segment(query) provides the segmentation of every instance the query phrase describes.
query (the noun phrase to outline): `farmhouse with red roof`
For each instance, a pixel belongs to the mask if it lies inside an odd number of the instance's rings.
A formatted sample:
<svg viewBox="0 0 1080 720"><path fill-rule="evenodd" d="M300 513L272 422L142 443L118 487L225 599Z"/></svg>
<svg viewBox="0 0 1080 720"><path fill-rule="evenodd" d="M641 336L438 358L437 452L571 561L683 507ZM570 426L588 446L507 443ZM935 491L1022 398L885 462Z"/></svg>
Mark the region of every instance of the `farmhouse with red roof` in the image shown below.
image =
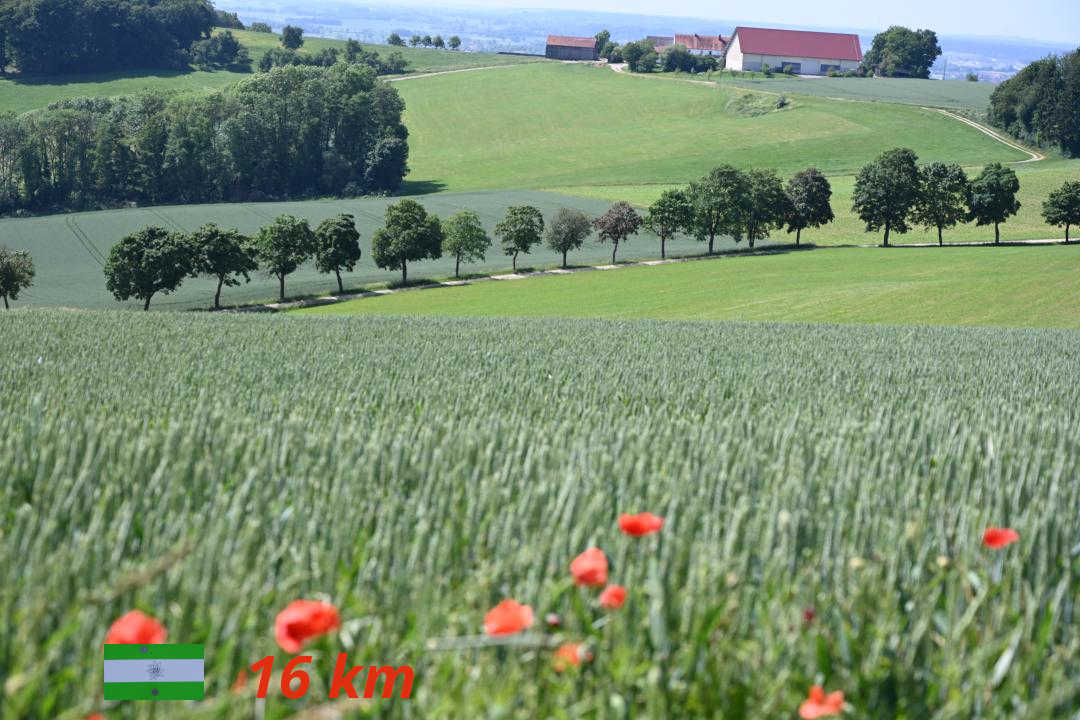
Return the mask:
<svg viewBox="0 0 1080 720"><path fill-rule="evenodd" d="M674 44L684 46L693 55L724 57L727 48L728 38L718 35L676 34L674 38Z"/></svg>
<svg viewBox="0 0 1080 720"><path fill-rule="evenodd" d="M577 37L548 35L545 54L547 58L562 60L583 60L594 61L598 59L598 51L595 38L591 37Z"/></svg>
<svg viewBox="0 0 1080 720"><path fill-rule="evenodd" d="M782 71L789 66L794 74L825 75L832 71L844 72L856 69L862 61L862 55L859 37L853 34L848 34L741 27L737 27L728 46L726 57L726 69L741 71L759 71L766 65L775 70Z"/></svg>

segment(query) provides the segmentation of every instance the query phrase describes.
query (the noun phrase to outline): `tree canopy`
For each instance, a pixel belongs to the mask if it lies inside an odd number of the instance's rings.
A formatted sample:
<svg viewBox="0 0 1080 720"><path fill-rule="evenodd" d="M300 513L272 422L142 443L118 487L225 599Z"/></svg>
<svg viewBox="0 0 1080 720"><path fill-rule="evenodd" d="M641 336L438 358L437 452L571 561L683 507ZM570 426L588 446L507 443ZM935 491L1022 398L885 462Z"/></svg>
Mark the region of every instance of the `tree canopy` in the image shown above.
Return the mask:
<svg viewBox="0 0 1080 720"><path fill-rule="evenodd" d="M749 246L753 248L756 240L767 238L772 230L782 228L786 216L787 199L781 179L773 169L751 169L745 173L749 184L749 192L745 223L745 235L749 242Z"/></svg>
<svg viewBox="0 0 1080 720"><path fill-rule="evenodd" d="M914 31L903 26L892 26L885 31L876 35L869 51L864 55L861 67L865 72L881 76L896 77L929 78L930 69L942 52L935 32L927 29Z"/></svg>
<svg viewBox="0 0 1080 720"><path fill-rule="evenodd" d="M1068 244L1070 227L1074 225L1080 225L1080 181L1068 181L1059 188L1051 192L1042 209L1044 219L1050 226L1065 226L1065 240Z"/></svg>
<svg viewBox="0 0 1080 720"><path fill-rule="evenodd" d="M372 240L372 258L379 268L391 270L401 269L403 283L407 282L407 262L429 259L439 259L443 253L444 232L438 217L427 212L424 207L414 200L406 199L386 207L384 226L376 231Z"/></svg>
<svg viewBox="0 0 1080 720"><path fill-rule="evenodd" d="M562 268L567 266L567 252L581 248L585 240L592 232L592 220L583 211L567 208L560 208L554 214L550 220L545 231L546 243L548 247L562 255Z"/></svg>
<svg viewBox="0 0 1080 720"><path fill-rule="evenodd" d="M407 171L408 133L402 121L404 104L396 89L377 80L370 68L340 63L331 68L285 67L247 78L228 88L207 93L169 94L150 93L114 98L81 98L66 100L22 115L0 114L0 146L20 162L0 163L0 213L89 209L130 203L151 204L265 200L332 195L343 196L395 192Z"/></svg>
<svg viewBox="0 0 1080 720"><path fill-rule="evenodd" d="M788 233L796 232L796 247L801 244L801 231L811 227L816 228L834 221L834 215L830 202L832 191L827 177L815 167L810 167L794 175L788 183L785 190L787 197L785 221Z"/></svg>
<svg viewBox="0 0 1080 720"><path fill-rule="evenodd" d="M666 259L666 241L674 236L677 232L690 226L692 217L692 208L690 199L686 191L675 189L664 191L661 195L649 208L642 225L648 230L659 237L661 242L661 257Z"/></svg>
<svg viewBox="0 0 1080 720"><path fill-rule="evenodd" d="M725 164L714 168L707 176L690 185L689 194L691 209L690 222L688 228L697 240L708 243L708 254L713 254L715 237L728 234L738 242L744 229L749 206L751 190L750 182L745 173L730 165Z"/></svg>
<svg viewBox="0 0 1080 720"><path fill-rule="evenodd" d="M1067 155L1080 158L1080 49L1062 57L1052 56L1032 63L1015 75L997 86L991 96L987 119L991 124L1015 136L1033 144L1045 147L1058 146Z"/></svg>
<svg viewBox="0 0 1080 720"><path fill-rule="evenodd" d="M304 45L303 29L297 26L287 25L282 29L281 42L283 47L292 50L296 50Z"/></svg>
<svg viewBox="0 0 1080 720"><path fill-rule="evenodd" d="M35 273L35 269L31 255L26 251L14 251L4 246L0 246L0 295L3 299L5 309L9 309L9 301L17 300L20 292L32 286Z"/></svg>
<svg viewBox="0 0 1080 720"><path fill-rule="evenodd" d="M1021 204L1016 198L1016 194L1019 190L1019 180L1012 169L1000 163L993 163L984 167L980 174L971 182L970 201L970 216L979 226L993 224L995 229L995 244L1000 244L1000 224L1019 211Z"/></svg>
<svg viewBox="0 0 1080 720"><path fill-rule="evenodd" d="M190 248L194 255L194 269L196 273L211 275L217 279L217 284L213 308L219 309L222 286L239 286L241 276L246 283L250 281L250 273L257 270L256 250L249 239L235 229L224 229L211 222L199 228L189 236Z"/></svg>
<svg viewBox="0 0 1080 720"><path fill-rule="evenodd" d="M356 228L354 215L349 214L341 214L322 221L314 231L314 255L316 269L321 273L335 273L339 292L344 292L341 274L342 270L351 272L361 257L361 249L359 245L359 233Z"/></svg>
<svg viewBox="0 0 1080 720"><path fill-rule="evenodd" d="M638 232L644 221L628 202L621 201L615 203L607 212L593 221L601 242L611 242L613 246L612 253L612 264L616 263L616 255L619 244Z"/></svg>
<svg viewBox="0 0 1080 720"><path fill-rule="evenodd" d="M299 268L314 252L314 235L309 226L307 221L288 214L282 214L269 224L261 228L253 240L258 259L268 274L279 279L279 300L285 301L285 278Z"/></svg>
<svg viewBox="0 0 1080 720"><path fill-rule="evenodd" d="M545 225L541 211L534 206L508 206L504 218L495 225L495 235L501 239L504 253L512 258L512 267L516 272L516 261L519 253L528 254L533 247L541 242Z"/></svg>
<svg viewBox="0 0 1080 720"><path fill-rule="evenodd" d="M183 68L189 61L188 50L196 40L209 38L217 16L210 0L112 0L97 2L70 0L5 0L0 6L0 21L6 54L3 59L25 74L51 74L100 72L136 68Z"/></svg>
<svg viewBox="0 0 1080 720"><path fill-rule="evenodd" d="M181 234L160 227L150 226L123 238L111 248L104 269L107 290L119 301L135 298L144 301L143 310L149 310L151 299L156 293L169 294L178 288L185 277L195 274L194 256L186 238Z"/></svg>
<svg viewBox="0 0 1080 720"><path fill-rule="evenodd" d="M853 209L864 222L868 232L884 228L884 245L888 247L891 232L902 234L907 232L909 216L918 196L920 180L916 154L911 149L897 148L885 152L872 162L861 168L856 178L853 196Z"/></svg>
<svg viewBox="0 0 1080 720"><path fill-rule="evenodd" d="M483 261L487 250L493 242L485 230L478 214L471 210L462 210L450 217L444 224L444 253L451 255L455 258L455 277L460 276L460 265L462 261L469 262Z"/></svg>
<svg viewBox="0 0 1080 720"><path fill-rule="evenodd" d="M919 169L920 179L919 189L912 212L912 221L922 225L928 229L936 229L940 246L943 245L943 230L954 226L966 218L970 200L970 183L962 168L957 164L932 163Z"/></svg>

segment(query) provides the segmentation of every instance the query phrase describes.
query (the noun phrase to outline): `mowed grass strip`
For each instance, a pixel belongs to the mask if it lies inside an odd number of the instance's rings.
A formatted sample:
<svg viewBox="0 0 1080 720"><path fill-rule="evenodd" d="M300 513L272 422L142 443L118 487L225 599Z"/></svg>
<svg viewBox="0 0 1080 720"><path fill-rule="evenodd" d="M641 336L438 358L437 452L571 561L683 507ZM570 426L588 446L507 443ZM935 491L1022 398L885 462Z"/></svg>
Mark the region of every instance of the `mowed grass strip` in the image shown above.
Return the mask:
<svg viewBox="0 0 1080 720"><path fill-rule="evenodd" d="M295 311L303 315L380 314L430 314L460 316L547 316L836 323L930 324L1080 328L1080 246L1049 247L845 249L794 251L743 257L736 256L658 266L583 273L569 277L543 277L399 294Z"/></svg>
<svg viewBox="0 0 1080 720"><path fill-rule="evenodd" d="M813 164L830 174L852 174L883 150L898 146L912 147L924 161L949 161L969 165L1022 160L1028 156L940 113L911 106L842 102L806 96L778 111L773 96L661 78L637 77L579 64L544 63L499 70L416 79L397 86L406 103L406 123L410 130L410 180L436 182L455 190L509 187L561 187L690 182L722 162L742 167L773 167L786 175Z"/></svg>
<svg viewBox="0 0 1080 720"><path fill-rule="evenodd" d="M776 93L801 94L860 101L908 104L964 110L982 114L986 113L990 96L997 85L989 82L971 82L964 80L940 80L905 78L843 78L821 77L811 78L791 77L778 74L771 78L724 75L717 73L711 77L723 84Z"/></svg>

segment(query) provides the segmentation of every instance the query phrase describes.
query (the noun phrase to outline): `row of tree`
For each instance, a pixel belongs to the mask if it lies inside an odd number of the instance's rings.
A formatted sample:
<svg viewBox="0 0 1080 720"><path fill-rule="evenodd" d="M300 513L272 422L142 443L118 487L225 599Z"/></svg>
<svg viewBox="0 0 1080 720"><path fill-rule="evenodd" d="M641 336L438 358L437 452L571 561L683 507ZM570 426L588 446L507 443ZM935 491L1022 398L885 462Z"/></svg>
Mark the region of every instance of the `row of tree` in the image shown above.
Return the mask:
<svg viewBox="0 0 1080 720"><path fill-rule="evenodd" d="M232 87L201 94L146 93L128 97L71 99L22 115L0 114L0 212L68 210L117 206L132 203L153 204L280 199L332 195L383 194L397 190L407 170L407 131L402 121L404 103L395 88L378 80L368 67L340 63L329 68L285 67L244 79Z"/></svg>
<svg viewBox="0 0 1080 720"><path fill-rule="evenodd" d="M259 63L259 70L265 72L275 67L290 66L310 66L329 67L339 62L363 65L371 68L377 75L394 74L401 74L407 71L409 65L400 51L392 51L384 58L375 51L365 49L357 40L349 39L343 51L333 47L324 48L314 53L303 52L293 48L272 48L264 54Z"/></svg>
<svg viewBox="0 0 1080 720"><path fill-rule="evenodd" d="M528 205L509 207L494 229L515 271L517 259L542 243L561 255L566 268L568 253L580 248L593 232L612 247L612 263L616 262L618 246L645 228L660 237L662 258L667 240L682 231L709 243L709 252L718 233L759 240L783 222L794 233L832 221L828 180L813 167L794 176L782 191L772 173L744 173L723 165L684 191L667 191L641 216L626 202L617 203L595 220L577 209L560 208L546 224L540 209ZM352 271L362 255L353 216L344 214L325 220L312 230L306 220L283 214L249 238L238 231L208 224L188 235L150 226L126 237L111 249L105 267L106 287L118 300L139 299L147 310L154 295L174 292L186 278L205 274L217 280L213 304L218 309L223 287L236 286L260 268L279 280L279 298L285 300L285 278L310 260L321 273L335 273L339 292L345 292L341 272ZM967 201L977 192L958 167L935 164L911 170L909 151L900 149L884 154L861 179L855 205L870 229L904 232L909 221L927 224L940 229L967 217L960 199ZM406 199L387 207L384 225L372 237L372 257L377 267L401 272L406 283L408 263L447 256L455 258L455 275L459 275L462 262L481 262L493 243L476 212L465 209L442 221L415 201ZM35 272L30 253L0 247L0 294L5 306L33 283ZM1071 181L1051 193L1043 205L1043 217L1049 225L1064 226L1067 244L1071 225L1080 224L1080 181ZM908 182L917 181L919 195L905 214L889 203L877 216L863 215L863 193L873 184L875 193L903 196L908 190L896 179L906 177Z"/></svg>
<svg viewBox="0 0 1080 720"><path fill-rule="evenodd" d="M285 278L310 259L319 271L336 275L339 289L343 289L341 271L352 271L360 257L359 236L352 215L344 214L325 220L312 230L307 221L288 215L281 215L250 238L235 230L208 224L189 234L174 232L161 227L150 226L123 238L111 249L104 267L107 288L117 300L139 299L147 311L154 295L171 293L180 287L184 279L202 275L214 278L217 282L214 298L214 309L219 308L222 288L250 281L250 275L261 268L278 279L281 299L285 297Z"/></svg>
<svg viewBox="0 0 1080 720"><path fill-rule="evenodd" d="M647 39L627 43L621 46L611 41L609 31L603 30L595 36L598 55L612 63L625 63L632 72L644 73L661 72L674 72L701 73L723 68L724 57L694 55L683 45L677 44L669 46L661 52L657 52L654 43Z"/></svg>
<svg viewBox="0 0 1080 720"><path fill-rule="evenodd" d="M1023 140L1044 147L1059 147L1065 154L1080 158L1080 49L1062 57L1051 56L1032 63L1016 75L1000 84L991 95L988 116L990 123Z"/></svg>
<svg viewBox="0 0 1080 720"><path fill-rule="evenodd" d="M190 50L194 42L209 38L217 16L210 0L112 0L97 2L85 2L69 0L0 0L0 72L12 64L22 74L50 74L96 72L135 68L185 68L191 60Z"/></svg>
<svg viewBox="0 0 1080 720"><path fill-rule="evenodd" d="M408 45L415 47L429 47L439 49L447 48L451 50L457 50L461 47L462 39L455 34L445 41L441 35L434 35L436 36L414 34L408 40ZM391 33L387 39L387 44L394 46L405 47L406 41L399 33Z"/></svg>
<svg viewBox="0 0 1080 720"><path fill-rule="evenodd" d="M1017 213L1021 206L1016 196L1019 190L1019 180L1012 169L1000 163L987 164L976 178L970 180L960 165L937 163L919 167L916 152L905 148L898 148L886 152L860 170L856 178L853 196L853 209L866 224L867 231L884 230L884 245L888 247L891 234L905 234L913 224L937 230L939 244L943 244L943 231L960 223L973 221L980 226L993 224L995 231L995 243L1000 243L1000 225Z"/></svg>

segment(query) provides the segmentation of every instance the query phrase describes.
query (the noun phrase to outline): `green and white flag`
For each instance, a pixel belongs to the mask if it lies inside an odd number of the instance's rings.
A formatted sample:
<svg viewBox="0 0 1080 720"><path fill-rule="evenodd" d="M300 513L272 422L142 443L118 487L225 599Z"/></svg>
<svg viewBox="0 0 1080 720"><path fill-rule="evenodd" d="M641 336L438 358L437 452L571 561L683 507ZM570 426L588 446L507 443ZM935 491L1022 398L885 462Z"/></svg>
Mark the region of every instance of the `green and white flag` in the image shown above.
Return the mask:
<svg viewBox="0 0 1080 720"><path fill-rule="evenodd" d="M105 644L104 649L104 699L108 701L131 700L204 700L204 649L202 645L190 644Z"/></svg>

